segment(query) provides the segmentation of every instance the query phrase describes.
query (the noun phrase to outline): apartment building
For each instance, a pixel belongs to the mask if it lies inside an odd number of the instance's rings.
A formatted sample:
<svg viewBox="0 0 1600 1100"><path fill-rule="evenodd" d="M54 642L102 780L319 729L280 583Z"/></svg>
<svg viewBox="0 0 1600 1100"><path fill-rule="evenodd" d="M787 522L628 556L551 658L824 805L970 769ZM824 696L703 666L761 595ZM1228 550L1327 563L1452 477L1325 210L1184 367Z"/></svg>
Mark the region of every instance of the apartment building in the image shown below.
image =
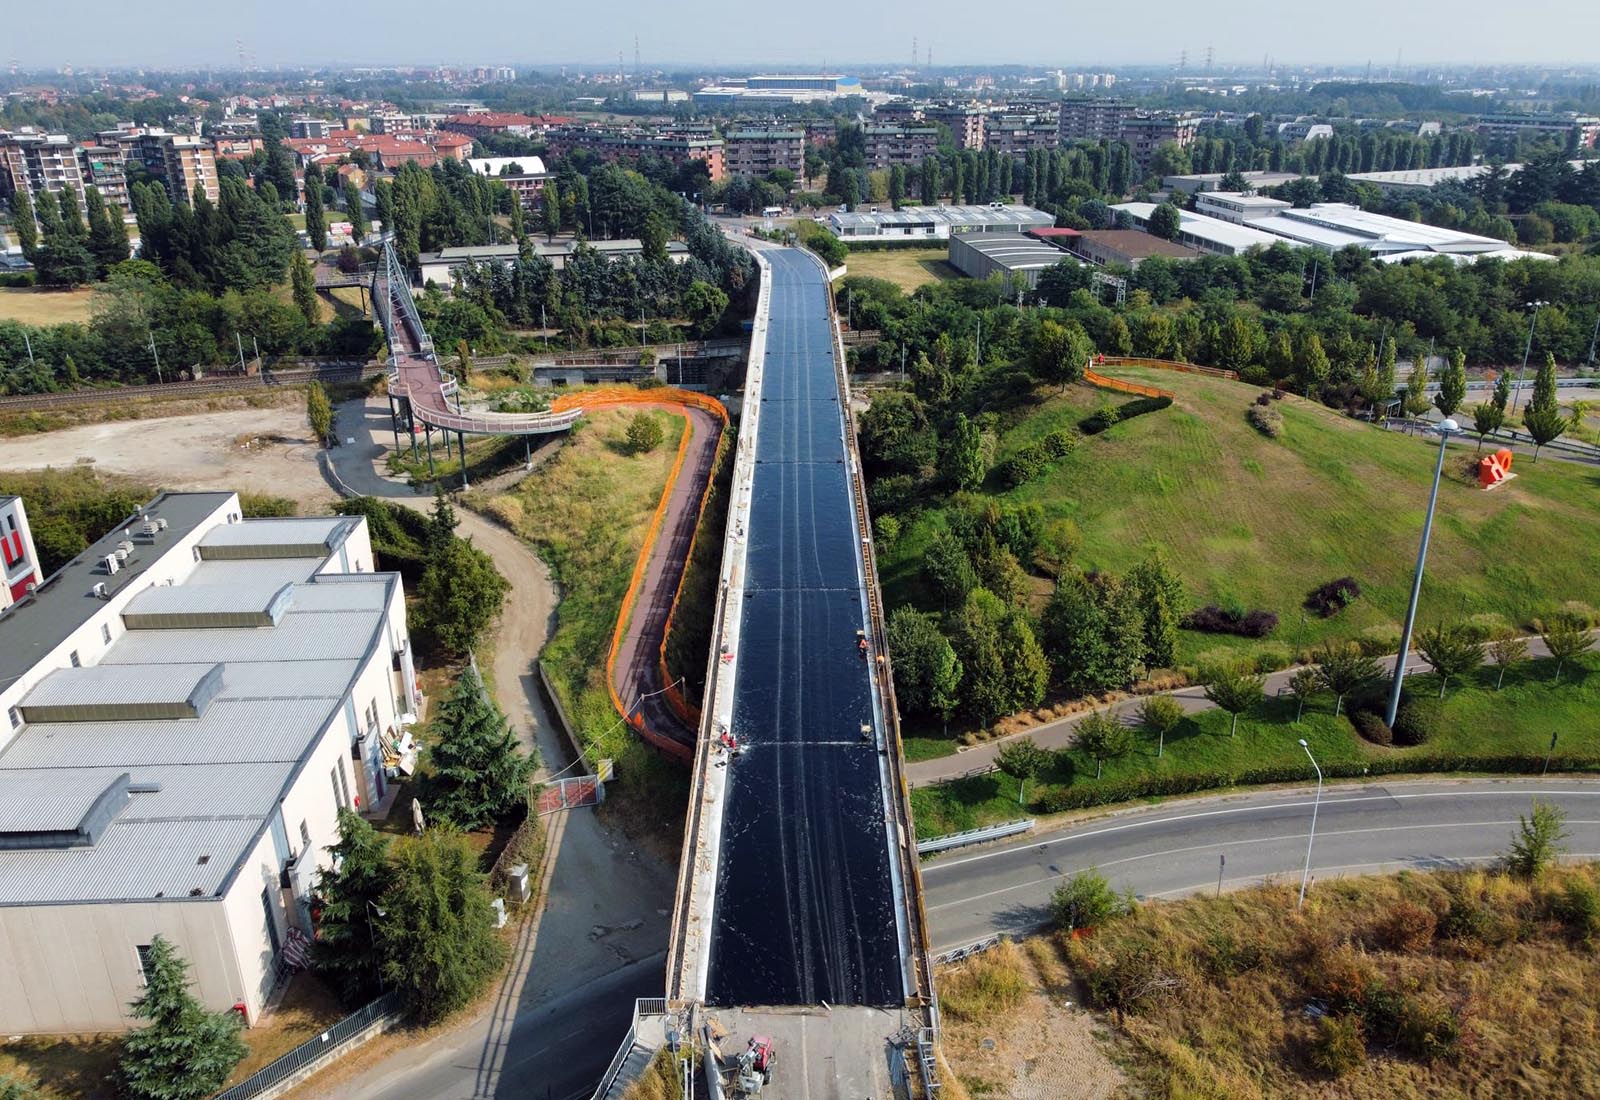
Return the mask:
<svg viewBox="0 0 1600 1100"><path fill-rule="evenodd" d="M1600 145L1600 118L1580 115L1572 112L1554 112L1545 114L1488 114L1481 117L1476 126L1478 134L1493 138L1526 135L1549 138L1562 143L1575 140L1579 147L1592 149Z"/></svg>
<svg viewBox="0 0 1600 1100"><path fill-rule="evenodd" d="M984 112L972 105L944 104L923 108L922 118L929 123L943 124L950 129L955 144L961 149L984 150L986 135Z"/></svg>
<svg viewBox="0 0 1600 1100"><path fill-rule="evenodd" d="M32 199L44 192L60 193L70 189L82 209L84 181L76 147L70 138L62 134L50 135L29 126L12 132L0 131L0 198L8 199L16 191L25 190Z"/></svg>
<svg viewBox="0 0 1600 1100"><path fill-rule="evenodd" d="M144 988L146 956L156 934L170 941L189 964L192 990L210 1010L234 1010L252 1024L271 996L285 954L302 952L314 934L311 894L318 870L328 865L339 810L383 811L391 770L405 759L419 702L400 577L376 572L366 521L358 517L245 520L234 493L165 493L0 614L0 910L0 1028L11 1034L123 1030L135 1024L128 1009Z"/></svg>
<svg viewBox="0 0 1600 1100"><path fill-rule="evenodd" d="M150 134L141 141L145 163L161 177L174 201L190 201L198 188L213 203L220 199L220 186L214 152L209 142L196 136L167 134Z"/></svg>
<svg viewBox="0 0 1600 1100"><path fill-rule="evenodd" d="M985 147L994 149L1001 155L1021 159L1036 149L1055 149L1060 143L1058 122L1054 118L1035 115L991 115L985 119Z"/></svg>
<svg viewBox="0 0 1600 1100"><path fill-rule="evenodd" d="M1132 106L1114 98L1087 96L1064 97L1060 107L1059 134L1061 142L1088 140L1120 140L1124 122L1133 116Z"/></svg>
<svg viewBox="0 0 1600 1100"><path fill-rule="evenodd" d="M684 132L654 131L620 131L575 127L564 127L550 130L546 139L549 156L564 157L579 149L586 150L606 161L654 156L678 166L696 159L705 163L712 182L719 182L727 176L725 144L721 139L685 127Z"/></svg>
<svg viewBox="0 0 1600 1100"><path fill-rule="evenodd" d="M918 164L937 153L938 143L938 129L933 126L866 126L862 128L864 146L864 156L867 167L877 169Z"/></svg>
<svg viewBox="0 0 1600 1100"><path fill-rule="evenodd" d="M1198 130L1197 120L1158 116L1154 117L1130 117L1123 121L1119 139L1129 146L1134 160L1142 167L1148 163L1156 148L1165 143L1172 142L1183 148L1188 148L1193 142Z"/></svg>
<svg viewBox="0 0 1600 1100"><path fill-rule="evenodd" d="M788 169L798 177L803 176L806 139L804 130L734 130L724 136L724 155L727 174L761 177L776 169Z"/></svg>
<svg viewBox="0 0 1600 1100"><path fill-rule="evenodd" d="M128 161L126 149L118 143L108 145L94 144L78 148L80 167L85 184L96 187L108 210L119 211L125 219L133 215L130 191L126 175Z"/></svg>

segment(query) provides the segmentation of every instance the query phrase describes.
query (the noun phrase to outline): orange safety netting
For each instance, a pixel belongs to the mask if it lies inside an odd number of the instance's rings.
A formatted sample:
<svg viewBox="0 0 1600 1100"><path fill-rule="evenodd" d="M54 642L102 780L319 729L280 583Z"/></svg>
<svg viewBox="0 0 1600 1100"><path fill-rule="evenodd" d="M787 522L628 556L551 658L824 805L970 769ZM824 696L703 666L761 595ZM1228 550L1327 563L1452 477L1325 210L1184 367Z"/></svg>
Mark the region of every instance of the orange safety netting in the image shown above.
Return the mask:
<svg viewBox="0 0 1600 1100"><path fill-rule="evenodd" d="M692 748L648 728L640 712L629 713L615 686L615 662L669 504L672 491L680 475L693 433L693 419L685 415L685 426L674 461L649 525L618 614L606 662L606 683L614 707L640 737L656 747L686 761L692 758ZM551 403L553 413L575 408L590 409L631 405L692 407L714 414L724 426L729 422L726 410L719 401L702 394L667 386L645 390L629 387L605 387L564 394ZM670 706L693 727L699 719L690 720L691 709L667 674L665 663L665 639L670 632L694 547L693 538L663 632L663 640L658 659ZM698 508L703 512L709 493L710 474Z"/></svg>
<svg viewBox="0 0 1600 1100"><path fill-rule="evenodd" d="M1235 371L1219 368L1207 367L1181 361L1125 356L1100 356L1093 365L1113 367L1118 366L1145 367L1211 376L1237 380L1239 376Z"/></svg>
<svg viewBox="0 0 1600 1100"><path fill-rule="evenodd" d="M1175 396L1172 391L1104 376L1091 369L1086 369L1084 379L1092 385L1121 392L1155 398L1164 397L1171 398Z"/></svg>

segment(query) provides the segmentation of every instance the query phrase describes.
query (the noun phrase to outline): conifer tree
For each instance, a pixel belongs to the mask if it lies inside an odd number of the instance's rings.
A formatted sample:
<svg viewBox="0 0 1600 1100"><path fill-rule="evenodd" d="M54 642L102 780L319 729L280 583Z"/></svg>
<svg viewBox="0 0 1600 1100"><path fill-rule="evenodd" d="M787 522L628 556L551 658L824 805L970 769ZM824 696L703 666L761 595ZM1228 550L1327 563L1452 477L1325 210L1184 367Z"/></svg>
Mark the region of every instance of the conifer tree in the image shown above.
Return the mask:
<svg viewBox="0 0 1600 1100"><path fill-rule="evenodd" d="M431 725L430 761L433 769L425 787L430 811L464 829L477 829L500 819L526 797L534 760L522 751L504 716L486 690L474 666L469 666L461 675Z"/></svg>
<svg viewBox="0 0 1600 1100"><path fill-rule="evenodd" d="M131 1100L201 1100L219 1090L234 1067L247 1053L239 1037L240 1021L234 1014L208 1012L188 988L188 966L168 941L158 934L154 936L145 963L147 982L143 995L132 1005L132 1015L149 1023L125 1036L119 1070L123 1094Z"/></svg>
<svg viewBox="0 0 1600 1100"><path fill-rule="evenodd" d="M376 939L376 922L384 920L382 896L390 881L387 865L389 841L359 815L346 807L338 811L339 841L329 849L334 863L318 873L316 892L322 903L311 957L316 970L335 990L344 1004L352 1007L368 1002L380 987L381 960Z"/></svg>

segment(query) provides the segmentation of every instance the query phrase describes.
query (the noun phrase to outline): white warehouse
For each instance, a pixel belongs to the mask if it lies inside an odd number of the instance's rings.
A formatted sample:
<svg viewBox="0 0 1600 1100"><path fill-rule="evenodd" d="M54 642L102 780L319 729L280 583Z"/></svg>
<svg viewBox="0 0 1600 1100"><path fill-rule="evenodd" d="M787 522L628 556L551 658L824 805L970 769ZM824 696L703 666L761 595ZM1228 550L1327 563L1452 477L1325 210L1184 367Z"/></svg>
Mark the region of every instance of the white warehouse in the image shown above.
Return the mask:
<svg viewBox="0 0 1600 1100"><path fill-rule="evenodd" d="M124 1030L144 982L143 955L159 933L190 963L193 989L207 1006L257 1020L287 957L303 949L312 931L308 901L317 868L326 865L340 807L375 811L386 792L384 761L419 705L400 578L376 572L365 518L244 519L233 493L164 493L0 616L0 820L0 1033Z"/></svg>

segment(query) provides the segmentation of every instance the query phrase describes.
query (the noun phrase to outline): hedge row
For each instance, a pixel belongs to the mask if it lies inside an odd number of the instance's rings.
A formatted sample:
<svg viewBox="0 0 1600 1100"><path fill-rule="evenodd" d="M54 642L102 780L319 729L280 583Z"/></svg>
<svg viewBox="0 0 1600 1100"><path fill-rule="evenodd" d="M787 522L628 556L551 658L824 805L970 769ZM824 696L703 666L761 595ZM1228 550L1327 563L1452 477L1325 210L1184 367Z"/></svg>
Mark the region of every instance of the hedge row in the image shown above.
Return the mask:
<svg viewBox="0 0 1600 1100"><path fill-rule="evenodd" d="M1033 802L1042 812L1055 813L1162 796L1181 795L1233 787L1309 781L1312 777L1305 766L1284 765L1241 770L1236 773L1212 771L1129 777L1122 779L1083 782L1062 788L1047 789ZM1364 762L1342 762L1323 765L1325 778L1358 778L1370 776L1462 772L1528 774L1541 771L1545 765L1544 755L1523 753L1491 755L1450 753L1434 755L1379 758ZM1550 758L1549 767L1559 772L1584 772L1600 770L1600 757L1557 754Z"/></svg>

